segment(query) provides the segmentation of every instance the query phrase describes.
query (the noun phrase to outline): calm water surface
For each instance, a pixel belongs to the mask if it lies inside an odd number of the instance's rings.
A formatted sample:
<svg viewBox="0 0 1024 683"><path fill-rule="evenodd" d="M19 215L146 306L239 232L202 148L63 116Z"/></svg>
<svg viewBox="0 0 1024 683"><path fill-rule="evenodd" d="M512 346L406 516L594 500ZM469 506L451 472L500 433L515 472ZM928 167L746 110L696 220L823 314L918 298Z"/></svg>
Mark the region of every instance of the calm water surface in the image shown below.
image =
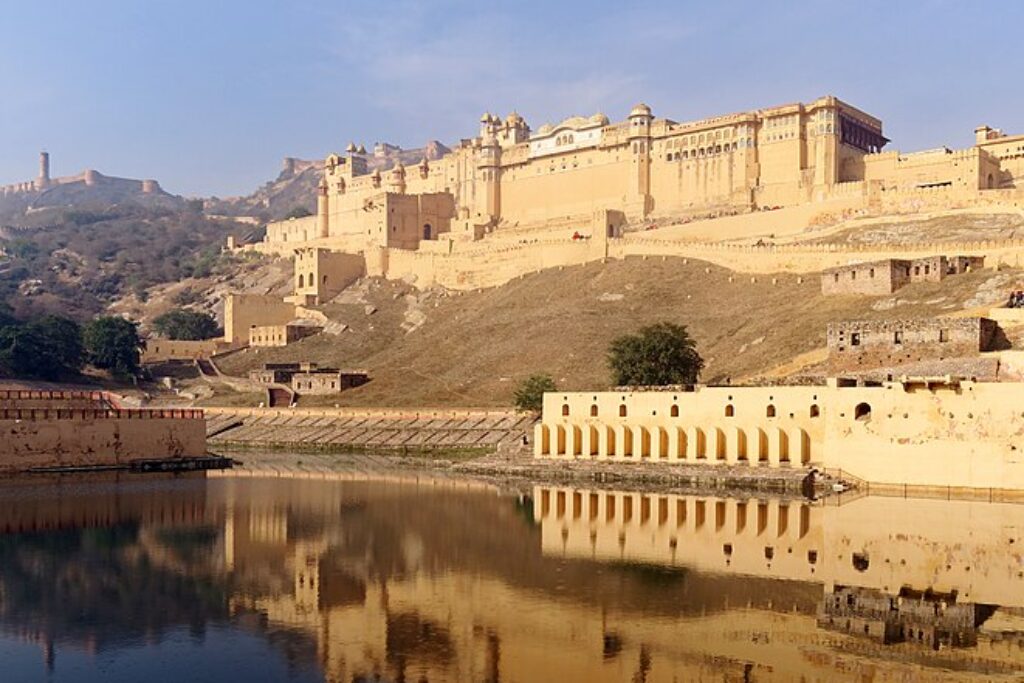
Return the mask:
<svg viewBox="0 0 1024 683"><path fill-rule="evenodd" d="M511 492L475 484L347 474L348 480L128 478L0 484L0 681L340 681L491 681L917 681L1024 680L1024 505L870 498L822 502L714 498L547 487Z"/></svg>

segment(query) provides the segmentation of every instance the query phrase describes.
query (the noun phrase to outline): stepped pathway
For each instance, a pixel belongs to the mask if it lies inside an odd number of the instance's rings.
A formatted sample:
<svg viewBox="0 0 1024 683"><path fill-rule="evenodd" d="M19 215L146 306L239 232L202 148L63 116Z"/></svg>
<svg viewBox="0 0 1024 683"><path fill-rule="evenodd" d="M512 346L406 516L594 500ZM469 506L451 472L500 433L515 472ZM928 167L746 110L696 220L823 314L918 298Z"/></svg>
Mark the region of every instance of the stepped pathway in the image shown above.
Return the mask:
<svg viewBox="0 0 1024 683"><path fill-rule="evenodd" d="M452 449L496 449L500 444L518 442L533 429L534 417L512 411L464 410L434 410L255 408L206 408L208 439L212 447L221 446L339 450L358 448L393 451Z"/></svg>

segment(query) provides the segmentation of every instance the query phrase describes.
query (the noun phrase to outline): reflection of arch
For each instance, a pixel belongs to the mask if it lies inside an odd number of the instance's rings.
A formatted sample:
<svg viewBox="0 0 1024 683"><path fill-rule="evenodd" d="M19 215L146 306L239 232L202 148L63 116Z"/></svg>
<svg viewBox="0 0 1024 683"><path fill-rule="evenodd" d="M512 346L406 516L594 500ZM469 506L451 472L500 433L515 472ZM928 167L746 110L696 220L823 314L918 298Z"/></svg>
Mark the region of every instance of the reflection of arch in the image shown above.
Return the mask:
<svg viewBox="0 0 1024 683"><path fill-rule="evenodd" d="M865 402L863 402L856 405L854 412L854 419L865 421L871 418L871 405Z"/></svg>

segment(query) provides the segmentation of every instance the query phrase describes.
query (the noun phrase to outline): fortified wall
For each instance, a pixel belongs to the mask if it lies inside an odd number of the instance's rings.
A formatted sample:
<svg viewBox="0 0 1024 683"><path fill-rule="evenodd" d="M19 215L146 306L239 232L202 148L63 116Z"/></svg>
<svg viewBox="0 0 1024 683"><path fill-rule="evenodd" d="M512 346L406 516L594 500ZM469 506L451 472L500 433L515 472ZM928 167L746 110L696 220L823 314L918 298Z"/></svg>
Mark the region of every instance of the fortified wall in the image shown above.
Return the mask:
<svg viewBox="0 0 1024 683"><path fill-rule="evenodd" d="M18 391L0 390L0 403L7 407L0 408L0 427L4 435L4 447L0 463L0 472L19 472L34 468L111 466L126 465L134 460L191 458L206 456L206 425L202 410L123 409L111 406L108 400L98 392L53 391Z"/></svg>
<svg viewBox="0 0 1024 683"><path fill-rule="evenodd" d="M316 216L270 224L264 242L251 248L285 254L307 247L365 255L368 274L464 289L502 283L548 264L573 265L634 252L653 254L641 236L624 235L623 227L684 226L666 239L665 250L673 255L688 255L714 241L797 232L823 218L862 213L916 213L926 209L996 204L1024 208L1024 136L1008 136L991 128L979 127L975 147L958 151L942 148L909 154L887 151L880 120L830 95L816 100L681 123L656 117L645 104L634 107L623 122L611 122L606 116L574 117L533 130L515 111L503 119L488 113L481 118L479 133L438 159L371 169L365 150L352 144L344 155L332 154L325 160ZM578 239L609 239L604 250L583 247ZM727 260L737 255L726 251L720 258ZM612 221L596 218L603 211Z"/></svg>
<svg viewBox="0 0 1024 683"><path fill-rule="evenodd" d="M49 152L40 152L38 176L32 180L0 186L0 199L25 197L30 198L52 188L68 185L81 184L90 188L105 182L115 182L121 184L131 184L135 190L144 194L160 194L164 192L157 181L152 179L138 180L105 176L92 168L75 175L53 178L50 174L50 161Z"/></svg>

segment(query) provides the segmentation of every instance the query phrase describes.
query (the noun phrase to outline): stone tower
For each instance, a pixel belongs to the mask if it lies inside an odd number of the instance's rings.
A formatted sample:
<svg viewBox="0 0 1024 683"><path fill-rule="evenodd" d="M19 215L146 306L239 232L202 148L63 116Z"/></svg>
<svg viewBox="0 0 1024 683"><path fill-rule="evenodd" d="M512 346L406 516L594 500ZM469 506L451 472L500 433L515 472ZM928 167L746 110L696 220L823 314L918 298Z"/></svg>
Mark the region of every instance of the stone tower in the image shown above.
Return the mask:
<svg viewBox="0 0 1024 683"><path fill-rule="evenodd" d="M634 175L627 190L626 201L626 213L634 218L645 218L651 209L650 177L651 157L651 126L653 119L650 107L641 103L634 106L629 115L629 137L635 164Z"/></svg>
<svg viewBox="0 0 1024 683"><path fill-rule="evenodd" d="M39 174L35 184L37 189L42 189L48 187L51 181L50 174L50 162L48 152L42 151L39 156Z"/></svg>

